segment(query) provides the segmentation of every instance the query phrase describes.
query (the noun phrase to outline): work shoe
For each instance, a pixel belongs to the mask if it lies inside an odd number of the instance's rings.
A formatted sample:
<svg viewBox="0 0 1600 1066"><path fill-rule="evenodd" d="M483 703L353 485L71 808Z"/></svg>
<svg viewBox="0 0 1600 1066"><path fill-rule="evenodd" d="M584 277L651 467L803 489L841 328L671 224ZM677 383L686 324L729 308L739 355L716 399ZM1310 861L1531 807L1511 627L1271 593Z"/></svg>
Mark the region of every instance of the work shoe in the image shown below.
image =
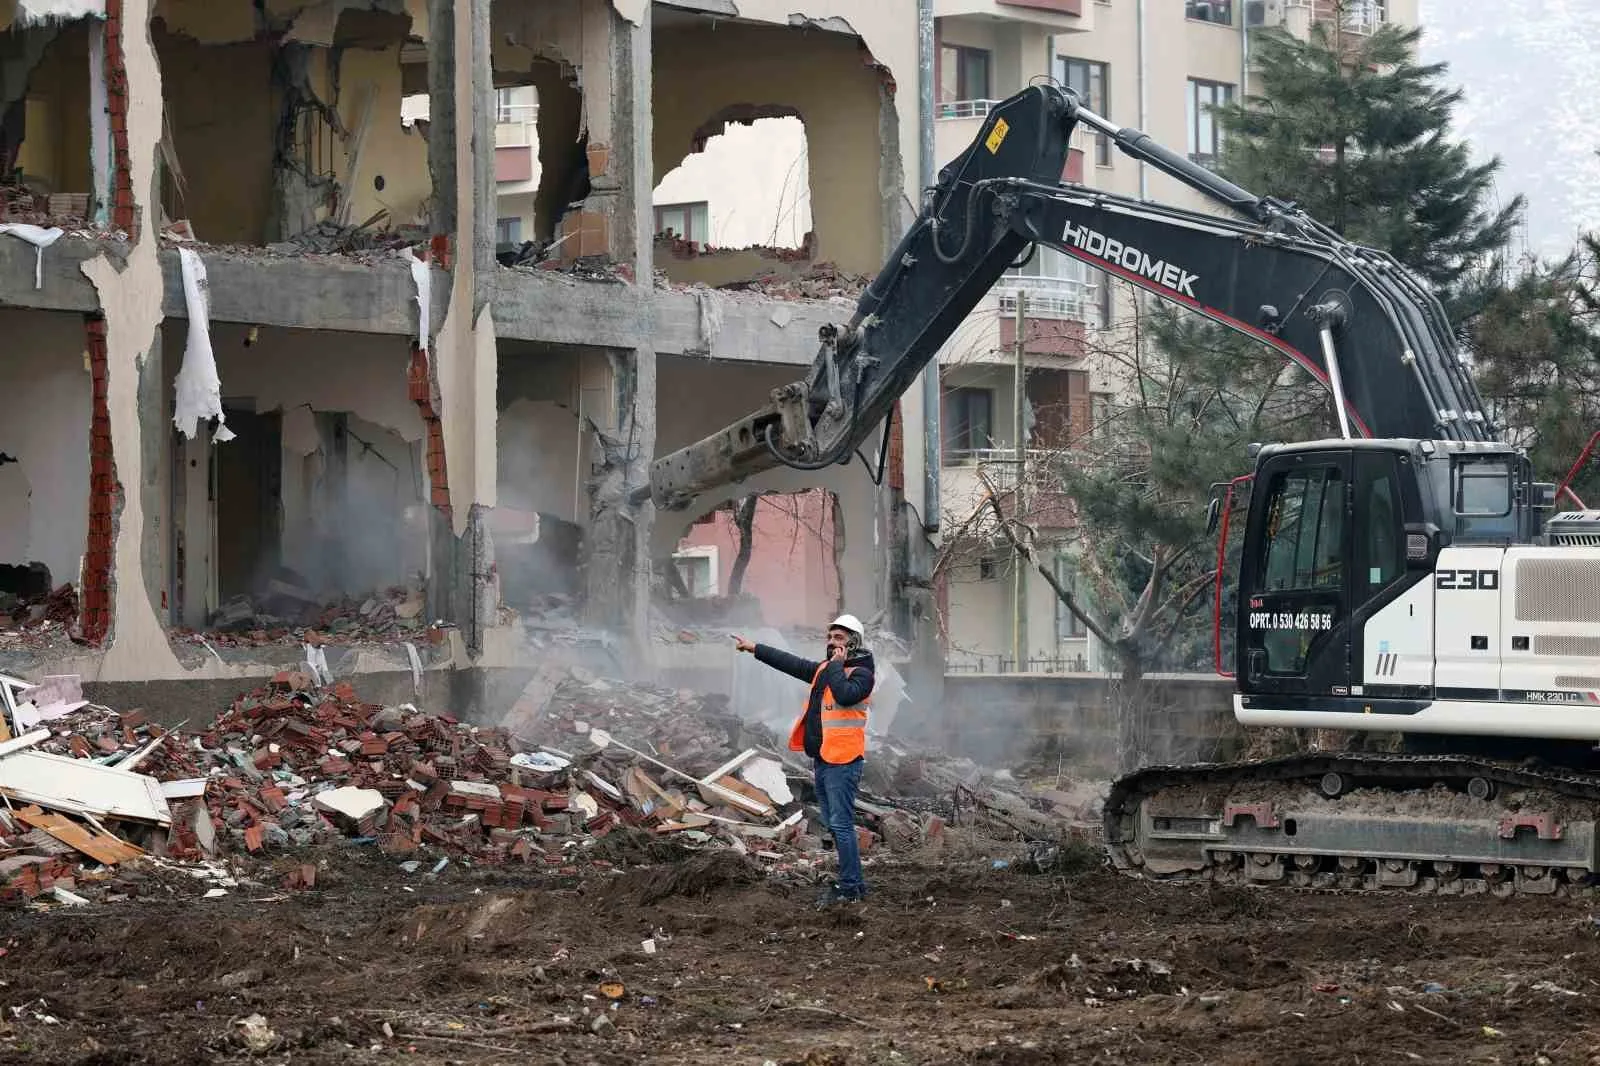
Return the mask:
<svg viewBox="0 0 1600 1066"><path fill-rule="evenodd" d="M853 891L847 890L835 882L824 888L819 894L816 905L820 909L841 904L860 903L865 901L866 891L864 887Z"/></svg>

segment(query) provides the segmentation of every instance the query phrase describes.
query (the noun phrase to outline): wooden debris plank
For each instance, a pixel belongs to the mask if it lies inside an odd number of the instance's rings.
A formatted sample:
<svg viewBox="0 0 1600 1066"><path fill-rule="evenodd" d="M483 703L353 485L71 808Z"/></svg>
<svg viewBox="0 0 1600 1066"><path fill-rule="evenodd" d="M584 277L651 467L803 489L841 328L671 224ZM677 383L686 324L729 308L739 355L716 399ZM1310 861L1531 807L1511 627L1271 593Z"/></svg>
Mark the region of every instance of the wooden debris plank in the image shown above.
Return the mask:
<svg viewBox="0 0 1600 1066"><path fill-rule="evenodd" d="M113 865L145 854L141 849L109 833L93 832L60 814L47 813L37 806L30 806L15 812L22 821L105 865Z"/></svg>

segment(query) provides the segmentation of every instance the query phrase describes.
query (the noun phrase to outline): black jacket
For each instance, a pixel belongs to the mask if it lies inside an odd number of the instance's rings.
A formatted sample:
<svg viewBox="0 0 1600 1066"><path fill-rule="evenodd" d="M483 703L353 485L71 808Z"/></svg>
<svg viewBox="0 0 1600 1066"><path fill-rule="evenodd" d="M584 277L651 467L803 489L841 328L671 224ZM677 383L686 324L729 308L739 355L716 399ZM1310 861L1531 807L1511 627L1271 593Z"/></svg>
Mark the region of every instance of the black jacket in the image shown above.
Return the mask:
<svg viewBox="0 0 1600 1066"><path fill-rule="evenodd" d="M831 688L838 706L853 707L868 697L873 690L875 664L871 651L859 650L847 657L843 664L830 660L815 684L810 684L822 662L808 660L765 644L757 644L754 653L756 660L811 685L805 710L804 727L804 748L807 755L819 760L822 742L821 702L824 687ZM845 667L849 667L851 672L846 676Z"/></svg>

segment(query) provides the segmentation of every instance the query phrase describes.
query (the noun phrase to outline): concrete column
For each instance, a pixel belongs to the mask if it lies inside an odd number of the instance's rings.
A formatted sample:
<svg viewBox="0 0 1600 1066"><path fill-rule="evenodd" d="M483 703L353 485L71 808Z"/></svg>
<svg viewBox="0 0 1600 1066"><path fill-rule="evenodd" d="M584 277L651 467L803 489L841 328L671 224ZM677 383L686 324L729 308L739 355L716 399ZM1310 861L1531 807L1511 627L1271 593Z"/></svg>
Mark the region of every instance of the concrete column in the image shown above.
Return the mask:
<svg viewBox="0 0 1600 1066"><path fill-rule="evenodd" d="M592 517L583 551L586 614L591 622L628 633L636 662L647 669L651 651L648 631L650 538L654 515L650 502L628 503L630 492L647 485L649 465L655 453L656 353L652 347L612 350L614 420L607 423L598 458L598 473L590 482ZM642 336L653 337L653 220L652 19L649 5L644 7L636 25L612 12L612 123L611 170L617 177L617 207L612 235L619 257L631 268L641 300Z"/></svg>
<svg viewBox="0 0 1600 1066"><path fill-rule="evenodd" d="M103 254L83 264L82 271L95 288L104 322L106 430L110 445L112 541L110 567L110 645L100 666L106 675L138 678L177 671L178 664L158 619L149 587L160 572L152 560L151 518L165 503L150 492L163 421L149 422L161 405L151 389L159 387L159 325L162 315L163 279L157 255L156 192L156 156L162 128L162 77L147 30L153 7L151 0L121 0L107 5L105 56L109 101L117 126L113 156L116 176L113 221L130 234L131 246L118 263Z"/></svg>
<svg viewBox="0 0 1600 1066"><path fill-rule="evenodd" d="M436 263L447 272L446 299L433 304L441 310L425 361L413 360L411 388L426 418L437 418L437 440L430 438L429 470L435 515L431 529L430 608L460 625L469 654L478 655L497 608L493 547L486 528L486 511L495 505L497 359L491 304L496 268L493 258L493 154L491 149L492 79L490 44L490 0L430 0L430 169L434 182Z"/></svg>
<svg viewBox="0 0 1600 1066"><path fill-rule="evenodd" d="M627 66L613 82L626 106L617 125L620 142L627 144L622 199L624 207L631 206L629 244L633 254L632 266L637 286L653 294L653 248L654 216L652 8L646 6L636 27L615 19L622 31L617 55L626 55ZM649 465L656 451L657 368L654 348L644 346L634 351L633 395L630 407L636 451L630 460L629 489L648 484ZM646 499L635 512L633 552L636 563L633 577L629 631L642 665L651 662L651 642L648 622L650 597L651 532L654 516L653 505Z"/></svg>
<svg viewBox="0 0 1600 1066"><path fill-rule="evenodd" d="M153 332L149 350L138 367L137 403L140 432L140 460L139 473L143 505L143 527L141 533L141 557L145 592L162 625L170 625L178 606L174 604L171 612L163 608L163 594L169 583L166 567L168 541L171 536L171 517L166 505L169 498L165 443L169 433L163 391L165 380L161 329Z"/></svg>

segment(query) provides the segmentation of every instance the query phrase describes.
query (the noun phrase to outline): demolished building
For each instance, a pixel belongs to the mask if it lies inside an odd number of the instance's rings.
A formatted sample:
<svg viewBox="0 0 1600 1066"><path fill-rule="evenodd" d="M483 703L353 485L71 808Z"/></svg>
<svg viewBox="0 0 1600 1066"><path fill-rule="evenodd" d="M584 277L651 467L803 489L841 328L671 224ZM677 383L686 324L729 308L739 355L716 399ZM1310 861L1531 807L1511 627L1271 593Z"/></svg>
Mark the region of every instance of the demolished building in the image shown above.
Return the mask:
<svg viewBox="0 0 1600 1066"><path fill-rule="evenodd" d="M728 501L707 499L680 515L629 502L655 457L723 427L810 366L820 326L849 318L850 280L875 272L918 202L915 2L738 0L0 0L0 336L14 402L0 444L0 664L22 673L41 663L100 683L255 678L298 663L346 673L524 665L518 618L552 595L572 603L584 621L646 646L654 574L690 524ZM711 250L657 237L650 192L665 173L727 126L767 116L800 117L812 142L812 229L800 250ZM836 496L841 599L912 638L918 611L906 601L924 501L921 394L905 397L883 486L843 466L817 476L781 469L729 492L794 491L820 484ZM538 88L538 176L528 255L496 256L495 187L532 169L493 145L496 91ZM785 283L820 272L828 284Z"/></svg>

